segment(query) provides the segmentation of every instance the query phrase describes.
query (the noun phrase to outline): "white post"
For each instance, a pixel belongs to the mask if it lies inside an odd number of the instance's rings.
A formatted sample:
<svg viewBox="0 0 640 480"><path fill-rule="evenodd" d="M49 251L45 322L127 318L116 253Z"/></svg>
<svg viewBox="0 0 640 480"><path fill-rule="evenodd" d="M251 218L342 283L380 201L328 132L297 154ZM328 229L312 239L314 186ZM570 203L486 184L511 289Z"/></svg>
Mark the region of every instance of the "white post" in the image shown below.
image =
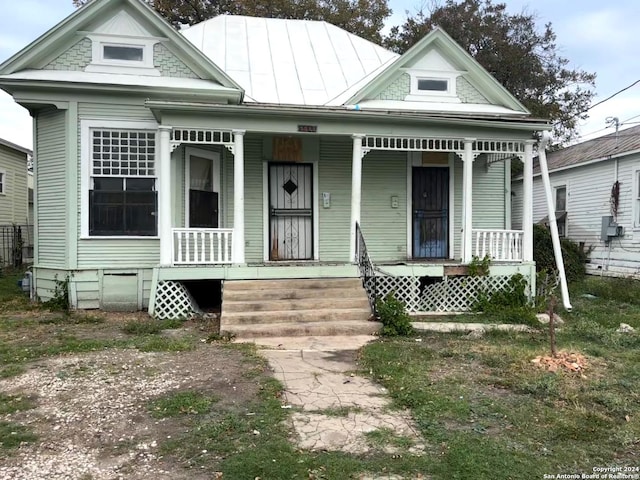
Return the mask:
<svg viewBox="0 0 640 480"><path fill-rule="evenodd" d="M362 141L363 135L354 133L353 137L352 174L351 203L350 248L348 258L352 261L356 261L356 223L360 223L361 203L362 164L363 151L362 148Z"/></svg>
<svg viewBox="0 0 640 480"><path fill-rule="evenodd" d="M565 271L560 242L555 214L555 208L552 195L545 149L550 137L549 132L544 132L538 148L540 169L545 192L551 236L555 259L560 279L561 292L564 308L571 312L572 306L570 301Z"/></svg>
<svg viewBox="0 0 640 480"><path fill-rule="evenodd" d="M158 173L159 177L158 200L158 209L157 216L160 241L160 264L165 266L172 264L172 236L171 189L171 147L170 143L172 127L161 125L159 129L160 142L159 147L159 164Z"/></svg>
<svg viewBox="0 0 640 480"><path fill-rule="evenodd" d="M245 260L244 218L244 138L245 130L234 130L234 216L232 246L232 262L235 264L243 264Z"/></svg>
<svg viewBox="0 0 640 480"><path fill-rule="evenodd" d="M463 202L464 208L463 212L462 247L462 259L463 263L469 263L472 259L472 194L473 168L474 155L472 150L474 139L464 139L463 170Z"/></svg>
<svg viewBox="0 0 640 480"><path fill-rule="evenodd" d="M533 262L533 205L532 201L533 187L533 140L529 140L525 142L523 177L523 217L522 221L523 235L523 260L526 262Z"/></svg>

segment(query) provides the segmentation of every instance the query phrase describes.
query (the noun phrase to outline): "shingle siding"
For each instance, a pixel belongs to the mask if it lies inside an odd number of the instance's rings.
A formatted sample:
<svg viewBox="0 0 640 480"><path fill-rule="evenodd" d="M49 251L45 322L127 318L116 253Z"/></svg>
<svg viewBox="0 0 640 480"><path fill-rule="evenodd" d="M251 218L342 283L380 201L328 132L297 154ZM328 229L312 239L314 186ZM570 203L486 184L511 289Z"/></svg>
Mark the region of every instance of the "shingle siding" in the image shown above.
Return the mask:
<svg viewBox="0 0 640 480"><path fill-rule="evenodd" d="M92 41L85 37L44 67L42 69L49 70L84 71L86 67L92 60Z"/></svg>
<svg viewBox="0 0 640 480"><path fill-rule="evenodd" d="M182 78L192 78L196 79L200 77L194 72L168 49L161 43L154 44L154 65L160 72L162 76Z"/></svg>

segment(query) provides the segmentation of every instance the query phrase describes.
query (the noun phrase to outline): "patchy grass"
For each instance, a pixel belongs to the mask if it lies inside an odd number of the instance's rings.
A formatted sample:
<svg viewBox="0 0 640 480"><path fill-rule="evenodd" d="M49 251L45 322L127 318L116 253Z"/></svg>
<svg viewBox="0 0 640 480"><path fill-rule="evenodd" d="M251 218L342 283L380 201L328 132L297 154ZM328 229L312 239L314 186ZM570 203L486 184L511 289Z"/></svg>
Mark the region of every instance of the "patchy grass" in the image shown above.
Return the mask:
<svg viewBox="0 0 640 480"><path fill-rule="evenodd" d="M398 339L378 341L365 347L361 359L363 371L388 388L396 406L410 409L427 445L435 464L422 472L436 479L526 479L544 473L592 473L593 466L608 465L637 466L637 450L640 443L640 372L637 365L640 348L640 335L615 333L617 326L631 317L640 319L640 305L618 303L602 294L597 300L573 296L574 311L563 314L566 323L557 333L558 347L563 350L583 352L588 358L588 367L583 373L547 372L530 361L538 355L548 355L547 332L519 333L493 331L476 340L459 334L428 334L419 342ZM573 286L574 292L592 287L595 280L589 279L587 283ZM607 285L596 291L611 291Z"/></svg>
<svg viewBox="0 0 640 480"><path fill-rule="evenodd" d="M148 408L151 415L156 418L165 418L188 414L203 414L209 412L213 404L219 400L214 396L207 396L195 391L179 391L151 401Z"/></svg>
<svg viewBox="0 0 640 480"><path fill-rule="evenodd" d="M24 443L31 443L37 440L37 436L28 428L11 422L0 421L0 450L9 450L17 448Z"/></svg>
<svg viewBox="0 0 640 480"><path fill-rule="evenodd" d="M148 319L150 320L133 320L129 321L121 328L124 333L135 335L140 335L157 334L167 329L175 329L180 327L183 325L183 321L178 319L156 320Z"/></svg>
<svg viewBox="0 0 640 480"><path fill-rule="evenodd" d="M4 415L27 410L33 409L36 405L34 399L28 396L23 396L7 395L0 392L0 415Z"/></svg>
<svg viewBox="0 0 640 480"><path fill-rule="evenodd" d="M368 432L364 435L369 443L375 446L383 447L388 446L406 450L410 448L414 445L414 441L412 439L396 434L393 429L386 427L381 427L381 428Z"/></svg>
<svg viewBox="0 0 640 480"><path fill-rule="evenodd" d="M313 412L316 413L331 417L348 417L350 413L359 413L363 411L363 409L359 407L353 406L344 406L340 407L327 408Z"/></svg>

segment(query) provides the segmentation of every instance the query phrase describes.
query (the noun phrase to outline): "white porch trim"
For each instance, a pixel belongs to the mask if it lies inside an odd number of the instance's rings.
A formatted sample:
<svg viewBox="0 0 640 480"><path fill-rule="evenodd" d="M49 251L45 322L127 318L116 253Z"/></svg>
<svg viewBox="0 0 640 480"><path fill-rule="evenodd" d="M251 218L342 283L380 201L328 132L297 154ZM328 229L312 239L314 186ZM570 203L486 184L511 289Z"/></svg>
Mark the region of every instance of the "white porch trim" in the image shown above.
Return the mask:
<svg viewBox="0 0 640 480"><path fill-rule="evenodd" d="M523 260L526 262L533 262L533 206L532 202L533 186L533 150L534 140L525 141L525 147L523 175L523 218L522 222L523 234Z"/></svg>
<svg viewBox="0 0 640 480"><path fill-rule="evenodd" d="M234 184L233 188L234 194L234 206L233 240L232 260L234 264L245 264L245 257L244 200L245 195L244 188L244 130L233 130L234 140Z"/></svg>
<svg viewBox="0 0 640 480"><path fill-rule="evenodd" d="M462 259L463 263L467 263L471 262L473 253L472 248L472 225L473 221L472 214L472 209L473 195L472 191L473 179L473 163L475 158L473 148L473 143L476 139L464 139L463 167L463 193L462 244Z"/></svg>
<svg viewBox="0 0 640 480"><path fill-rule="evenodd" d="M172 241L171 184L171 137L172 127L162 125L158 127L160 140L159 145L159 172L158 207L158 228L160 240L160 264L164 266L172 265Z"/></svg>
<svg viewBox="0 0 640 480"><path fill-rule="evenodd" d="M356 223L360 224L361 210L361 196L362 174L362 160L365 153L363 149L363 141L364 135L357 134L352 135L353 143L352 166L352 179L351 202L350 236L349 253L348 257L350 261L356 261Z"/></svg>

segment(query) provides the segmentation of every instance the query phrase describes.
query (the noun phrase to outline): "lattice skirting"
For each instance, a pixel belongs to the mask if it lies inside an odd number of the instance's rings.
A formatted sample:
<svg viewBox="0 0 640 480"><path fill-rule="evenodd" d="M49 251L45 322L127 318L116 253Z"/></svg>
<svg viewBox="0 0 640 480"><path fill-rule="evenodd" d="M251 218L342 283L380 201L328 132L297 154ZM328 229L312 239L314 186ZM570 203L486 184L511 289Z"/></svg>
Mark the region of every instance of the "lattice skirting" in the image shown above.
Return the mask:
<svg viewBox="0 0 640 480"><path fill-rule="evenodd" d="M182 283L175 281L160 281L157 286L155 298L154 317L159 320L168 319L188 319L195 315L199 310L196 303L187 289Z"/></svg>
<svg viewBox="0 0 640 480"><path fill-rule="evenodd" d="M380 276L367 278L364 285L371 300L376 290L379 297L383 297L393 291L398 299L404 302L408 313L455 312L468 311L476 300L479 291L493 292L503 288L508 285L511 276L474 276L446 277L441 280L431 277L421 277L425 279L422 283L420 277L406 276ZM433 278L434 283L428 283ZM374 290L374 282L376 282L376 287Z"/></svg>

